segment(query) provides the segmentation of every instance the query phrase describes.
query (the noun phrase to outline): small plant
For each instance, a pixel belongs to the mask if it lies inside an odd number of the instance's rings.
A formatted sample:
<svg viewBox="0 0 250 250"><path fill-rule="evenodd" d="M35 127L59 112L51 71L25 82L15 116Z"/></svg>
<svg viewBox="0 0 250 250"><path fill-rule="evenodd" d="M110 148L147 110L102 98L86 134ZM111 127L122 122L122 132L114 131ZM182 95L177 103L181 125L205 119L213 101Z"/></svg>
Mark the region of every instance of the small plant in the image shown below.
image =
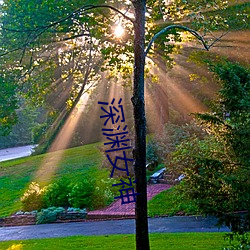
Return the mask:
<svg viewBox="0 0 250 250"><path fill-rule="evenodd" d="M44 189L40 187L38 183L34 182L32 182L29 186L28 190L27 190L21 198L22 206L23 210L26 211L38 210L42 208L43 204L43 199Z"/></svg>
<svg viewBox="0 0 250 250"><path fill-rule="evenodd" d="M60 207L50 207L46 209L42 209L37 215L36 224L43 224L55 222L57 218L58 214L64 212L64 208Z"/></svg>
<svg viewBox="0 0 250 250"><path fill-rule="evenodd" d="M250 240L247 233L240 234L238 233L227 233L224 238L229 240L231 246L229 247L223 248L223 250L250 250ZM235 240L238 242L235 244L233 244L234 239Z"/></svg>
<svg viewBox="0 0 250 250"><path fill-rule="evenodd" d="M66 209L68 210L67 211L68 213L73 212L83 213L87 213L87 211L84 207L83 209L78 208L70 207Z"/></svg>

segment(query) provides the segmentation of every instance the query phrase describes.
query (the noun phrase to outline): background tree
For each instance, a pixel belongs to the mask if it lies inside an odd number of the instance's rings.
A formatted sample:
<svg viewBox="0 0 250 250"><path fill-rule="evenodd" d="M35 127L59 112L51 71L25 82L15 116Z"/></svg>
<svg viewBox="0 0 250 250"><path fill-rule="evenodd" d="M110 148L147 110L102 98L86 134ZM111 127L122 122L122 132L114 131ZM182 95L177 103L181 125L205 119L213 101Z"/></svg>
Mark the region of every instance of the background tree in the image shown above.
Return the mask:
<svg viewBox="0 0 250 250"><path fill-rule="evenodd" d="M202 140L194 138L181 144L179 148L172 156L170 166L173 172L184 173L185 177L180 188L185 194L187 198L193 200L198 206L201 212L210 215L214 215L219 218L221 223L225 223L234 231L242 233L249 229L249 210L250 198L249 194L250 188L249 176L250 158L249 146L250 130L250 119L249 115L250 107L250 71L240 65L229 62L210 63L210 69L215 72L221 85L216 105L213 113L197 114L196 117L199 124L207 131L208 135Z"/></svg>
<svg viewBox="0 0 250 250"><path fill-rule="evenodd" d="M2 136L8 134L11 130L12 126L17 122L17 117L16 110L18 107L18 103L16 93L16 85L2 73L2 75L0 78L0 130L0 136Z"/></svg>

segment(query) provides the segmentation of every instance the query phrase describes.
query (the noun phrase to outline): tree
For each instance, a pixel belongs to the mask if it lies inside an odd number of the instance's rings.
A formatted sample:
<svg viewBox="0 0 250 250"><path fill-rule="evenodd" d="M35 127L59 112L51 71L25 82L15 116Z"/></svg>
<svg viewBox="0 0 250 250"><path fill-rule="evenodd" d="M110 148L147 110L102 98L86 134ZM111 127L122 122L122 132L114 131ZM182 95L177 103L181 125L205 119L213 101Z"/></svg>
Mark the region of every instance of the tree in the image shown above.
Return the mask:
<svg viewBox="0 0 250 250"><path fill-rule="evenodd" d="M16 87L11 80L12 79L7 79L6 75L2 74L0 78L0 130L0 136L6 135L10 133L12 126L16 123L17 119L16 109L18 108L18 104L17 97L15 91L16 91Z"/></svg>
<svg viewBox="0 0 250 250"><path fill-rule="evenodd" d="M249 208L250 200L250 185L249 178L250 156L249 146L250 130L250 71L238 64L223 61L218 63L210 63L210 68L216 75L221 85L221 89L213 113L197 114L196 117L198 122L208 133L207 137L202 140L195 138L182 144L179 148L172 156L171 165L178 166L179 172L186 175L181 186L186 197L194 201L198 206L200 211L208 215L213 215L220 219L220 223L225 223L234 232L242 233L249 230L250 220ZM176 167L171 170L177 171Z"/></svg>
<svg viewBox="0 0 250 250"><path fill-rule="evenodd" d="M134 9L130 11L131 7L128 1L124 3L119 1L114 5L106 5L104 1L98 1L95 5L89 4L79 7L76 11L72 11L72 4L62 0L57 5L60 11L55 11L52 6L54 2L52 0L47 6L43 0L38 4L45 8L46 12L50 11L50 15L43 19L41 8L37 14L40 18L36 19L32 9L37 6L37 3L25 2L25 7L30 15L28 25L22 21L23 17L15 16L20 22L14 24L13 29L11 21L12 11L8 6L13 1L5 1L4 10L7 14L2 17L5 21L1 32L6 35L6 40L15 45L18 40L18 47L9 47L5 44L1 46L3 56L22 49L21 60L23 62L25 54L32 58L31 62L47 68L49 60L41 61L34 57L33 53L36 47L41 55L46 55L44 49L51 48L52 44L59 44L69 40L76 41L81 37L95 37L91 44L99 56L102 55L104 60L104 69L114 71L124 71L125 79L129 78L131 63L134 64L133 94L132 101L134 108L135 142L135 146L133 151L135 176L137 181L136 186L136 190L139 194L136 203L136 248L145 250L149 249L147 213L146 174L146 123L144 101L144 73L146 56L152 55L154 51L163 49L166 53L165 58L169 59L168 55L173 49L173 45L168 43L173 35L176 40L181 40L179 30L191 33L195 37L202 43L207 51L214 43L208 44L204 37L192 28L192 22L200 29L207 33L208 27L225 26L224 19L218 14L216 14L216 20L210 16L206 17L205 9L226 9L226 3L221 1L216 0L209 3L203 0L199 1L172 1L170 4L165 1L148 1L147 6L149 17L146 27L146 0L136 0L132 1ZM110 27L116 22L120 22L122 18L128 32L124 39L118 40L110 34ZM190 16L191 20L188 27L174 23ZM27 60L26 65L22 70L31 77L36 75L30 73L30 66ZM79 97L83 93L81 88L77 88L75 97ZM20 36L22 32L29 35L28 37ZM17 39L13 39L13 34L19 34ZM124 11L120 10L123 5L128 10ZM156 25L156 21L161 21L163 25ZM46 93L48 86L42 85ZM95 67L91 67L92 72L96 72ZM55 65L52 65L51 70L55 70ZM43 43L41 47L37 46L38 43ZM97 11L103 15L97 15ZM85 85L81 81L81 87ZM78 0L75 6L79 5ZM58 20L54 21L56 16ZM52 33L52 39L49 37ZM129 17L134 14L133 18ZM148 45L145 49L146 42Z"/></svg>

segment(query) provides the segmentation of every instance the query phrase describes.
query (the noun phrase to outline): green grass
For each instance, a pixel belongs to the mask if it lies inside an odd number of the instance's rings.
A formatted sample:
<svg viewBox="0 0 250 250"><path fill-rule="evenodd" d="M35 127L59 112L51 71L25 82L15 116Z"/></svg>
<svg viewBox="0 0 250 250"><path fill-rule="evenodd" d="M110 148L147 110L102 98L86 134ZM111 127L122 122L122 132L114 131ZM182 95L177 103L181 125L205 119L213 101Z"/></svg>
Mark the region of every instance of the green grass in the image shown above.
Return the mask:
<svg viewBox="0 0 250 250"><path fill-rule="evenodd" d="M21 209L21 205L20 198L31 181L37 181L35 176L43 161L48 154L44 154L42 155L34 156L0 163L0 217L3 217ZM87 175L94 179L100 179L108 177L108 170L100 169L99 167L103 157L97 147L101 143L94 143L96 144L91 144L80 147L69 149L64 151L61 159L57 166L50 166L52 167L56 167L56 171L52 176L50 181L52 181L63 176L73 181L79 181ZM50 157L55 157L59 152L50 153Z"/></svg>
<svg viewBox="0 0 250 250"><path fill-rule="evenodd" d="M104 250L117 249L135 249L135 235L109 235L105 236L81 236L62 238L32 240L0 242L0 249L3 250L54 250L52 249L59 250L67 249L73 250L84 249L88 250L93 249L100 249ZM227 241L224 241L223 237L224 233L174 233L162 234L156 233L150 235L150 240L151 250L195 250L220 250L224 247L228 246Z"/></svg>
<svg viewBox="0 0 250 250"><path fill-rule="evenodd" d="M169 189L162 192L151 199L148 204L148 215L152 217L164 215L173 215L179 212L184 212L184 213L189 215L191 214L196 215L198 214L198 210L194 205L194 204L189 203L177 194L175 187L173 187Z"/></svg>

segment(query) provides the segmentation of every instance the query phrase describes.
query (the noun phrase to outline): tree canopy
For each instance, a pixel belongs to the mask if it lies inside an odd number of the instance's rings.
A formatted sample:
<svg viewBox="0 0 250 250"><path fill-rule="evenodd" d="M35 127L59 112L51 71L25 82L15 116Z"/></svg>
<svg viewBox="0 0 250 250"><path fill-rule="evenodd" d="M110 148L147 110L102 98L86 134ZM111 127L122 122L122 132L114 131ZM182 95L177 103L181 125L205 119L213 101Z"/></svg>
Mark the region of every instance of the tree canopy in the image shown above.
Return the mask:
<svg viewBox="0 0 250 250"><path fill-rule="evenodd" d="M8 65L9 70L15 68L15 89L30 102L39 105L52 99L61 99L60 110L70 107L79 100L78 96L82 94L84 90L98 82L100 72L108 69L112 76L122 75L126 84L132 81L133 63L133 34L134 8L129 1L86 1L82 7L82 1L38 1L22 1L4 0L1 6L1 39L0 43L1 67ZM146 46L155 34L164 28L171 25L184 25L189 28L199 30L207 45L209 40L205 40L205 36L212 30L230 29L228 20L232 17L220 15L228 10L227 1L165 1L147 1L146 30ZM148 57L153 57L158 54L171 64L172 59L171 54L177 45L172 42L184 40L177 28L164 33L154 41L154 46L150 48ZM114 34L114 29L119 23L127 31L119 40ZM66 88L67 94L61 94ZM244 10L237 14L244 14ZM230 1L231 6L235 1ZM240 24L244 27L244 21ZM244 16L246 22L248 17Z"/></svg>

